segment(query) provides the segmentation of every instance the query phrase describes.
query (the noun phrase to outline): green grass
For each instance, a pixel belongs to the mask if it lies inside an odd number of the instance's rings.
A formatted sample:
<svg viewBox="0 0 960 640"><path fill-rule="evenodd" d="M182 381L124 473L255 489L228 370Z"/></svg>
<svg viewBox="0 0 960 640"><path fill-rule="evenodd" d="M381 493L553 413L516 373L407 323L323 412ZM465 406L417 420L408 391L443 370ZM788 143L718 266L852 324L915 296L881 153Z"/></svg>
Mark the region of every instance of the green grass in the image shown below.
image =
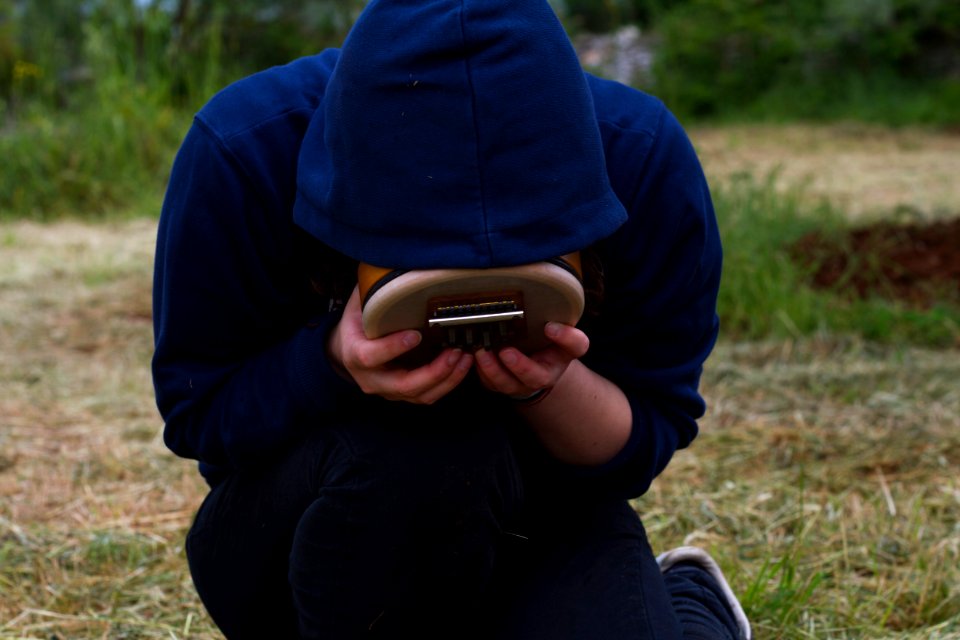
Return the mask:
<svg viewBox="0 0 960 640"><path fill-rule="evenodd" d="M18 615L9 620L0 620L0 638L165 638L188 637L189 626L203 615L182 568L184 561L180 541L128 531L111 530L64 534L38 528L36 532L22 533L18 541L9 540L0 546L0 561L4 567L0 581L6 597L12 595L21 608ZM16 628L18 635L8 635Z"/></svg>
<svg viewBox="0 0 960 640"><path fill-rule="evenodd" d="M875 296L868 299L852 299L841 291L817 290L810 285L814 265L804 267L791 257L790 246L805 234L814 231L837 237L850 227L842 212L826 201L812 202L801 184L785 190L775 187L775 174L762 179L745 173L716 188L714 196L725 253L724 274L718 304L723 333L728 339L797 338L825 333L858 335L869 340L886 343L902 342L931 346L952 346L960 341L960 306L945 304L926 310L917 309L891 299Z"/></svg>
<svg viewBox="0 0 960 640"><path fill-rule="evenodd" d="M762 120L784 121L797 120L831 122L849 120L897 127L918 125L951 128L960 124L960 80L947 78L922 80L899 77L892 74L875 73L871 75L848 73L842 76L822 79L815 83L787 83L776 85L743 110L722 114L721 119L755 122Z"/></svg>
<svg viewBox="0 0 960 640"><path fill-rule="evenodd" d="M162 196L173 157L189 123L190 114L159 105L145 90L130 86L130 93L122 92L88 100L71 113L56 112L33 105L18 115L15 126L0 131L0 156L9 159L0 173L0 220L22 219L47 220L74 218L93 220L138 215L155 210Z"/></svg>

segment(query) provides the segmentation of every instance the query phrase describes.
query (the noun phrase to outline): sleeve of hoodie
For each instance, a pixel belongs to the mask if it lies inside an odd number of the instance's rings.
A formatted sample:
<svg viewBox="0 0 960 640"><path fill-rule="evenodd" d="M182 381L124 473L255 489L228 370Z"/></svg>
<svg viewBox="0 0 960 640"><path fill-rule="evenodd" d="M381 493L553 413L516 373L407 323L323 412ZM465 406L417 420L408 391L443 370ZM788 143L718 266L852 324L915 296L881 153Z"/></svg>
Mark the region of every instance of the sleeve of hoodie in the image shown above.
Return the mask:
<svg viewBox="0 0 960 640"><path fill-rule="evenodd" d="M613 187L629 211L629 221L599 247L605 275L604 301L600 316L590 328L591 348L585 361L592 368L617 383L627 395L633 414L633 429L627 445L614 460L590 473L607 491L631 498L644 494L678 448L685 448L698 434L697 421L707 408L698 390L702 368L715 343L719 324L716 308L722 258L720 239L709 189L693 147L677 120L659 101L646 96L645 117L615 116L601 123Z"/></svg>
<svg viewBox="0 0 960 640"><path fill-rule="evenodd" d="M186 137L174 163L159 225L154 278L154 314L155 350L152 366L157 404L165 423L164 440L173 453L222 469L246 467L280 448L306 427L337 407L338 400L353 389L332 370L325 356L325 338L336 317L311 311L305 303L306 276L295 261L297 236L289 214L298 140L295 117L267 122L243 134L250 139L272 140L259 146L268 151L245 158L234 151L227 140L198 118ZM250 143L236 149L250 149Z"/></svg>

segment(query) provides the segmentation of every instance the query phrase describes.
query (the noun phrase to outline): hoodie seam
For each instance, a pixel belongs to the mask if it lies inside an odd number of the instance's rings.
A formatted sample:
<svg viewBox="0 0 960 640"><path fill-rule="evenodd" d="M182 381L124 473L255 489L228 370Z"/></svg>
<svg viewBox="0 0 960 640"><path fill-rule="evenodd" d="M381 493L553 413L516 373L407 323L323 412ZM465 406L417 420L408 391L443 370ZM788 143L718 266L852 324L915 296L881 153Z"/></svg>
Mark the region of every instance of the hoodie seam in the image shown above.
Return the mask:
<svg viewBox="0 0 960 640"><path fill-rule="evenodd" d="M632 212L633 204L637 198L637 193L641 189L652 158L655 154L656 147L662 143L664 128L668 118L669 112L661 102L655 125L649 129L640 129L625 127L614 121L607 119L597 121L623 131L650 136L650 145L636 173L636 180L630 198L631 207L627 210ZM697 254L697 264L690 275L684 282L682 288L688 288L695 282L704 270L704 257L708 243L704 241ZM684 212L683 220L678 223L678 228L687 229L690 212Z"/></svg>
<svg viewBox="0 0 960 640"><path fill-rule="evenodd" d="M281 120L293 114L301 112L312 115L317 111L317 107L310 107L301 105L279 111L271 114L248 123L244 126L229 132L224 132L218 135L225 143L229 143L235 139L245 137L254 131L272 123L277 120Z"/></svg>
<svg viewBox="0 0 960 640"><path fill-rule="evenodd" d="M234 166L236 170L243 178L247 186L256 195L261 207L266 207L268 200L262 192L260 187L249 171L246 165L237 155L233 150L229 142L221 134L202 118L199 115L193 119L201 132L213 143L228 162Z"/></svg>
<svg viewBox="0 0 960 640"><path fill-rule="evenodd" d="M644 178L647 174L649 165L654 154L655 147L660 144L662 136L666 110L661 108L657 120L656 124L651 134L651 144L643 161L642 166L638 167L638 180L631 195L631 204L634 203L637 197L637 192L640 188Z"/></svg>
<svg viewBox="0 0 960 640"><path fill-rule="evenodd" d="M626 126L612 119L602 118L597 118L598 125L607 125L620 131L625 132L644 135L648 136L652 139L656 139L657 135L662 127L662 112L658 117L656 125L651 128L638 128L630 126Z"/></svg>
<svg viewBox="0 0 960 640"><path fill-rule="evenodd" d="M486 203L485 181L480 154L480 131L475 87L473 79L473 72L471 62L471 56L464 56L464 63L470 95L471 118L473 123L475 148L475 158L480 200L479 204L482 213L483 231L489 264L493 261L493 249L488 221L488 215ZM467 43L465 24L465 9L463 0L461 0L459 19L462 43L466 49Z"/></svg>
<svg viewBox="0 0 960 640"><path fill-rule="evenodd" d="M650 131L621 128L621 130L638 131L650 136L650 145L640 165L637 169L635 182L630 198L630 208L632 209L635 203L637 197L637 193L642 186L656 146L660 143L667 109L661 108L658 114L656 124Z"/></svg>

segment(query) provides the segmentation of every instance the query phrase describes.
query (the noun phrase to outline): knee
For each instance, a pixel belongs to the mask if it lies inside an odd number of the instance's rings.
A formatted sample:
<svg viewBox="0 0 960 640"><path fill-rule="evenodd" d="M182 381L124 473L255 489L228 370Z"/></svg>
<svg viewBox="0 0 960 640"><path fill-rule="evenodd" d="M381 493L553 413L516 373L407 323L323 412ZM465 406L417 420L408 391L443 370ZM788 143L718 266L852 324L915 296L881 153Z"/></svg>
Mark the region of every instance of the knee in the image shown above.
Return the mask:
<svg viewBox="0 0 960 640"><path fill-rule="evenodd" d="M425 438L418 434L407 440L395 440L387 447L356 450L325 477L321 485L321 493L339 495L342 499L351 501L355 509L365 508L390 520L389 525L396 526L408 519L438 525L445 520L456 522L484 518L498 520L508 518L517 510L522 497L522 487L512 451L506 441L485 435L467 434L462 437Z"/></svg>
<svg viewBox="0 0 960 640"><path fill-rule="evenodd" d="M309 583L316 566L339 575L384 575L380 581L386 585L396 582L432 592L435 585L460 585L450 589L462 591L469 585L482 585L489 577L502 530L519 507L520 485L512 454L508 449L459 438L455 442L431 441L415 436L387 447L355 447L322 472L317 495L298 525L292 560L295 567L305 567L303 576L295 570L297 584Z"/></svg>
<svg viewBox="0 0 960 640"><path fill-rule="evenodd" d="M336 454L325 456L325 463L314 468L315 501L301 524L303 531L311 531L310 537L322 535L388 549L412 549L426 544L442 556L444 546L462 558L464 553L485 557L498 543L501 530L511 528L522 504L522 485L512 450L507 440L496 433L415 430L381 429L364 424L344 430Z"/></svg>

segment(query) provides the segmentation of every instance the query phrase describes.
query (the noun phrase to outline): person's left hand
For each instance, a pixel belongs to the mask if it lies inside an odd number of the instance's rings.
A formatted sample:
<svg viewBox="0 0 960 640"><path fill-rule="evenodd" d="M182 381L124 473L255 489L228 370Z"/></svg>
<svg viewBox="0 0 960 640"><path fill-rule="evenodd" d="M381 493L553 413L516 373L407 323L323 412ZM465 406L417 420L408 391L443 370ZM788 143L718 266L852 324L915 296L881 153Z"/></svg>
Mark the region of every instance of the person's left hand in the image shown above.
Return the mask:
<svg viewBox="0 0 960 640"><path fill-rule="evenodd" d="M542 389L550 389L557 383L571 362L583 356L589 348L589 338L580 330L574 327L550 321L544 328L545 335L554 344L530 355L525 355L516 348L506 347L495 353L488 350L480 350L475 355L475 367L481 382L489 390L518 399L529 396Z"/></svg>

